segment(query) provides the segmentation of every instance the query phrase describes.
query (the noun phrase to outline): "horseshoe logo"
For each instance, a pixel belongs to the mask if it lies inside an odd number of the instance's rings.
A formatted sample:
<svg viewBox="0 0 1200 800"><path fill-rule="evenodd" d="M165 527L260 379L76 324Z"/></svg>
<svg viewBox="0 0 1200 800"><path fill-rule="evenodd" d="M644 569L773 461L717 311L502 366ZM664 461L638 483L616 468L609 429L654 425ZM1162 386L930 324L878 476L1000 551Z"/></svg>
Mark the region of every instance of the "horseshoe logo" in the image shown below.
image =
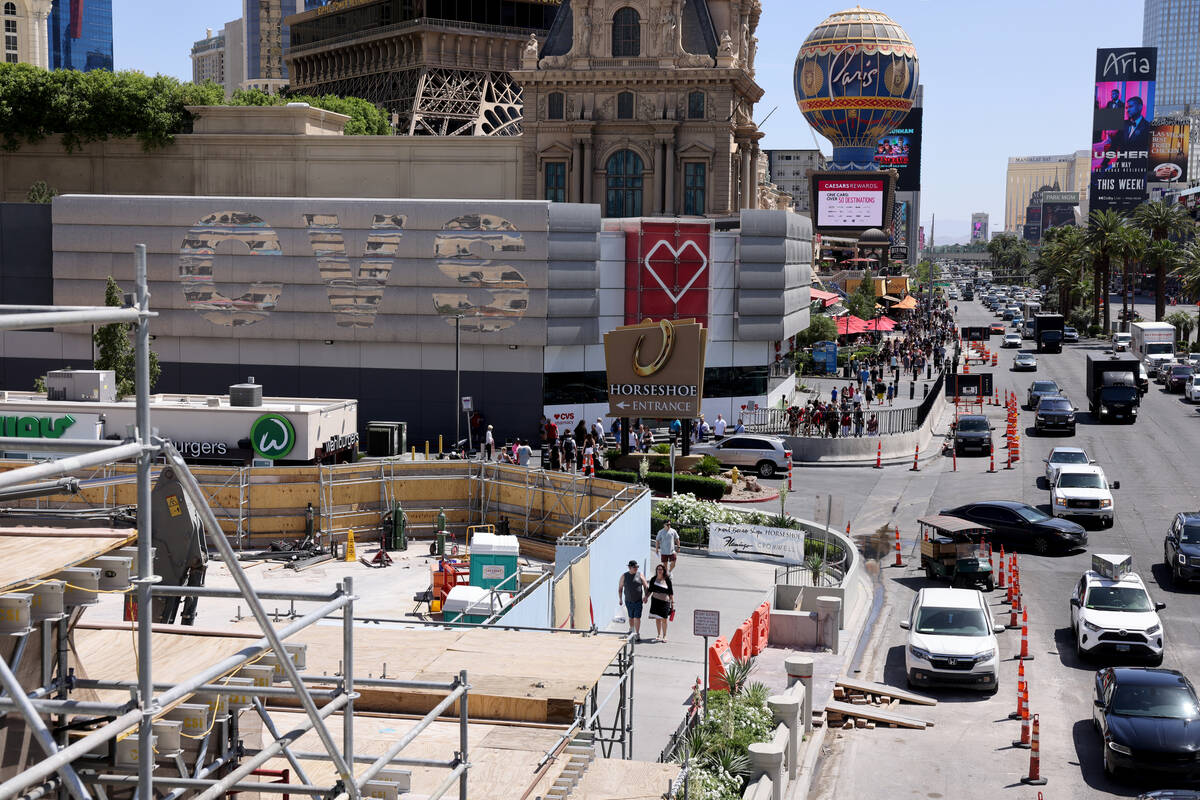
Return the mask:
<svg viewBox="0 0 1200 800"><path fill-rule="evenodd" d="M675 340L673 325L669 320L663 319L658 323L663 337L660 351L650 364L644 366L640 364L641 349L645 339L645 335L640 335L635 345L633 355L633 369L635 374L641 377L647 377L653 375L662 369L669 360L672 354Z"/></svg>

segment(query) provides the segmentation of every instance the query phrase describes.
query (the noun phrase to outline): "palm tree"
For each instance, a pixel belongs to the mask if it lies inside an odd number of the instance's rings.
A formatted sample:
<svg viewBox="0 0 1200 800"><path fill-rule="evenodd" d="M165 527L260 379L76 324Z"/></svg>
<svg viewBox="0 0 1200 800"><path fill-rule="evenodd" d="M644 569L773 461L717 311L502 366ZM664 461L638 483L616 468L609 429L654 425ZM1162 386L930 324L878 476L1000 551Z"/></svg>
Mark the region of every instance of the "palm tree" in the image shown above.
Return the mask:
<svg viewBox="0 0 1200 800"><path fill-rule="evenodd" d="M1184 208L1176 203L1171 203L1165 200L1142 204L1133 212L1133 223L1151 236L1154 241L1168 240L1172 236L1182 234L1194 225ZM1168 263L1155 264L1155 320L1161 321L1165 311L1165 279Z"/></svg>
<svg viewBox="0 0 1200 800"><path fill-rule="evenodd" d="M1119 244L1118 237L1125 226L1125 217L1110 209L1092 211L1086 237L1092 257L1093 279L1095 287L1095 295L1093 299L1092 325L1100 325L1099 301L1102 296L1107 300L1112 257ZM1110 326L1110 303L1104 302L1103 330L1107 331Z"/></svg>
<svg viewBox="0 0 1200 800"><path fill-rule="evenodd" d="M1139 228L1125 225L1116 234L1113 255L1121 260L1123 269L1122 278L1123 322L1122 329L1127 330L1131 315L1129 305L1130 272L1134 263L1140 261L1149 241L1149 236Z"/></svg>
<svg viewBox="0 0 1200 800"><path fill-rule="evenodd" d="M1170 274L1179 278L1186 296L1190 298L1200 296L1200 241L1193 240L1182 247L1175 250L1175 267Z"/></svg>

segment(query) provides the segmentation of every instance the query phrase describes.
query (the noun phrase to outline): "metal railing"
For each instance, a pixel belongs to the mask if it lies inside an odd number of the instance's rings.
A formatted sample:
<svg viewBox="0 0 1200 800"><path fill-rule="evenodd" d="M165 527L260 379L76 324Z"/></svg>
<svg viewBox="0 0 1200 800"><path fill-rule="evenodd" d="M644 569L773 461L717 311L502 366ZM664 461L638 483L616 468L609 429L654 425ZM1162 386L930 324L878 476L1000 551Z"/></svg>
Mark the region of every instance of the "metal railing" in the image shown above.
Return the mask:
<svg viewBox="0 0 1200 800"><path fill-rule="evenodd" d="M939 373L932 383L928 384L929 390L918 405L901 408L864 408L864 420L875 414L878 423L877 435L892 435L917 431L926 421L938 394L943 391L945 373ZM819 425L808 419L798 425L793 432L786 409L772 408L761 408L743 413L743 418L747 432L785 436L796 436L814 438L826 438L826 422Z"/></svg>

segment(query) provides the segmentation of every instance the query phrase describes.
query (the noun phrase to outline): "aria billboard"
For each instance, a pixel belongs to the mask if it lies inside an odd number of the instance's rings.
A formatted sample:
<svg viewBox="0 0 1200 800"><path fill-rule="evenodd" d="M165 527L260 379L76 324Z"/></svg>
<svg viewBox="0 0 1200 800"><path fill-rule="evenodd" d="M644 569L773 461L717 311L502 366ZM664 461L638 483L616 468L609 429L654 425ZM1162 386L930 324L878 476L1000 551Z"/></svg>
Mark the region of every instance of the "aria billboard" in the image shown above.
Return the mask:
<svg viewBox="0 0 1200 800"><path fill-rule="evenodd" d="M1090 210L1130 211L1147 199L1147 175L1150 169L1151 131L1154 109L1157 48L1097 49L1093 103L1094 109L1091 162Z"/></svg>

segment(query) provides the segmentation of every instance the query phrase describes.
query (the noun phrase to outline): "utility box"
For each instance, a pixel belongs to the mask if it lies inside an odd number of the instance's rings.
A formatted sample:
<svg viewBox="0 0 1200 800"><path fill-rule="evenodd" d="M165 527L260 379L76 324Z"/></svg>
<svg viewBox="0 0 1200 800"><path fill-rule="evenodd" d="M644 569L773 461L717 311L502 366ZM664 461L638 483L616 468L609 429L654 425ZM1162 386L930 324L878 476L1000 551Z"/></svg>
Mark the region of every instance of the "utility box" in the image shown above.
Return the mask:
<svg viewBox="0 0 1200 800"><path fill-rule="evenodd" d="M262 407L263 386L254 382L252 378L246 383L231 385L229 389L230 407Z"/></svg>
<svg viewBox="0 0 1200 800"><path fill-rule="evenodd" d="M486 588L479 586L460 584L450 590L443 607L443 622L482 623L503 608L502 601Z"/></svg>
<svg viewBox="0 0 1200 800"><path fill-rule="evenodd" d="M400 455L407 450L407 422L372 421L366 425L366 448L368 456L385 457Z"/></svg>
<svg viewBox="0 0 1200 800"><path fill-rule="evenodd" d="M31 610L33 595L28 593L11 593L0 596L0 634L23 634L31 631Z"/></svg>
<svg viewBox="0 0 1200 800"><path fill-rule="evenodd" d="M111 370L78 370L64 369L49 371L46 376L47 400L54 401L113 403L117 401L115 372Z"/></svg>
<svg viewBox="0 0 1200 800"><path fill-rule="evenodd" d="M517 580L513 577L517 572L517 564L519 553L518 538L513 535L500 535L490 532L478 531L473 533L470 539L470 585L491 589L500 585L502 590L515 593L519 591Z"/></svg>

